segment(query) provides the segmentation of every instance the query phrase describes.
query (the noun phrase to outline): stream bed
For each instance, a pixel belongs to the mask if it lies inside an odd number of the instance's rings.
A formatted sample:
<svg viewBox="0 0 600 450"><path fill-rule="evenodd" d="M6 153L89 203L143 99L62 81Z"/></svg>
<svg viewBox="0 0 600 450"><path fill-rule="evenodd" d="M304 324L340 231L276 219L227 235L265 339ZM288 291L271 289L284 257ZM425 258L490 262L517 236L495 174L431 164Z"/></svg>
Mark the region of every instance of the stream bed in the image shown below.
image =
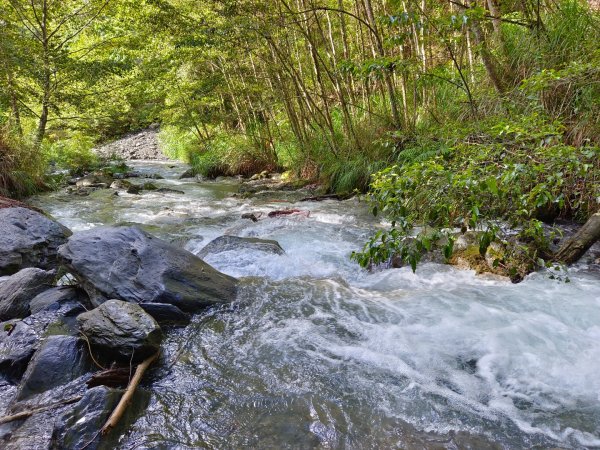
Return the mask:
<svg viewBox="0 0 600 450"><path fill-rule="evenodd" d="M124 449L261 448L267 449L490 448L600 448L600 276L582 265L571 270L569 283L555 281L536 273L517 285L443 265L425 264L414 274L407 268L367 273L349 258L380 224L358 200L288 203L276 194L245 199L232 196L238 189L237 181L204 182L177 179L187 166L175 162L131 162L135 170L164 175L163 180L152 180L157 186L181 190L184 194L149 192L115 195L111 189L99 190L83 198L58 192L39 196L33 201L75 232L100 225L135 224L196 254L214 238L226 234L278 240L287 254L280 256L244 250L210 255L205 260L220 271L242 279L238 299L230 306L210 309L195 317L188 327L169 331L160 363L149 373L132 411L131 425L123 433L117 447ZM293 207L311 214L266 218L268 211ZM249 212L263 214L256 223L240 217Z"/></svg>

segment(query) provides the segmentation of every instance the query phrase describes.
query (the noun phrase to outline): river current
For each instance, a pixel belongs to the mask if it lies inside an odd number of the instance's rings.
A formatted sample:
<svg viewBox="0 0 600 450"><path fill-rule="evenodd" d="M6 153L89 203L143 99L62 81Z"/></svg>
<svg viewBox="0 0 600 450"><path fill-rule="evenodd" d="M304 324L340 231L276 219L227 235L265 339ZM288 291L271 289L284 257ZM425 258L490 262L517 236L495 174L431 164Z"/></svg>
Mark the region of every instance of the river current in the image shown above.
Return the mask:
<svg viewBox="0 0 600 450"><path fill-rule="evenodd" d="M533 274L517 285L443 265L425 264L414 274L407 268L367 273L348 258L381 224L368 213L367 206L357 200L287 203L276 195L245 199L231 195L238 190L236 181L204 182L176 179L186 167L176 162L135 162L134 169L166 176L155 185L181 190L186 194L144 192L138 196L101 189L84 198L56 192L40 196L34 201L75 232L100 225L135 224L196 254L215 237L226 234L278 240L287 254L280 256L244 250L211 255L205 260L222 272L242 279L238 299L230 306L210 309L195 317L188 327L169 331L160 363L149 374L131 412L131 424L124 432L117 446L123 449L256 448L273 449L372 449L600 448L600 276L580 266L571 270L569 283L549 279L547 275ZM268 211L293 207L311 213L266 219ZM240 217L244 212L263 213L256 223Z"/></svg>

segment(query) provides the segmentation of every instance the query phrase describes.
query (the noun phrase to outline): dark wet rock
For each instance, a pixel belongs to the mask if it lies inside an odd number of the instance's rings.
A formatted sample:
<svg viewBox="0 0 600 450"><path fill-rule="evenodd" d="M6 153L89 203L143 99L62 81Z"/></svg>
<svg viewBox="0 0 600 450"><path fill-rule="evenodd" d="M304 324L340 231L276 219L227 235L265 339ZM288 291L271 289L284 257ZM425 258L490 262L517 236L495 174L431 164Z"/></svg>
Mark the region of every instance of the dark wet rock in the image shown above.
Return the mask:
<svg viewBox="0 0 600 450"><path fill-rule="evenodd" d="M64 385L80 377L90 370L91 366L85 349L80 339L72 336L60 335L48 336L35 353L23 377L16 400L23 400L50 390L58 386Z"/></svg>
<svg viewBox="0 0 600 450"><path fill-rule="evenodd" d="M179 176L179 179L189 179L194 178L197 176L197 172L194 168L190 168L185 171Z"/></svg>
<svg viewBox="0 0 600 450"><path fill-rule="evenodd" d="M86 187L107 188L112 184L112 178L107 176L103 174L91 174L83 177L76 181L76 187Z"/></svg>
<svg viewBox="0 0 600 450"><path fill-rule="evenodd" d="M163 335L158 323L138 305L117 300L109 300L95 309L79 315L77 319L82 333L89 341L93 349L97 349L115 359L140 361L157 352L160 347Z"/></svg>
<svg viewBox="0 0 600 450"><path fill-rule="evenodd" d="M246 213L242 214L241 218L246 219L248 219L254 222L256 222L260 219L257 218L259 217L263 214L261 213Z"/></svg>
<svg viewBox="0 0 600 450"><path fill-rule="evenodd" d="M155 192L164 193L182 194L186 194L185 193L184 191L168 188L159 188L155 190L157 191Z"/></svg>
<svg viewBox="0 0 600 450"><path fill-rule="evenodd" d="M285 252L278 242L273 240L267 240L249 237L243 237L224 235L215 239L208 244L200 251L198 255L200 258L204 258L209 255L221 253L227 251L234 251L249 250L258 251L280 255L286 254Z"/></svg>
<svg viewBox="0 0 600 450"><path fill-rule="evenodd" d="M190 316L175 306L170 304L152 303L140 303L140 306L161 325L187 325L190 320Z"/></svg>
<svg viewBox="0 0 600 450"><path fill-rule="evenodd" d="M110 188L112 189L121 190L125 190L129 189L132 185L132 183L126 180L122 179L117 179L111 183Z"/></svg>
<svg viewBox="0 0 600 450"><path fill-rule="evenodd" d="M54 428L52 439L51 449L55 450L74 449L81 449L92 450L102 448L102 436L98 433L119 401L122 394L121 390L113 389L102 386L98 386L87 391L83 397L74 407L59 418Z"/></svg>
<svg viewBox="0 0 600 450"><path fill-rule="evenodd" d="M157 173L154 173L150 174L144 175L144 178L148 178L156 180L164 179L165 178L161 175Z"/></svg>
<svg viewBox="0 0 600 450"><path fill-rule="evenodd" d="M30 359L39 346L43 337L50 334L59 335L75 335L78 331L75 316L85 311L84 305L73 298L64 298L47 306L39 312L21 320L13 320L0 323L0 377L14 383L18 382L23 374Z"/></svg>
<svg viewBox="0 0 600 450"><path fill-rule="evenodd" d="M143 182L142 189L145 190L153 190L153 191L158 189L158 187L154 184L150 182L145 182L144 184Z"/></svg>
<svg viewBox="0 0 600 450"><path fill-rule="evenodd" d="M56 286L39 294L30 301L30 311L32 315L40 311L57 309L69 302L88 306L89 300L86 293L82 290L75 286Z"/></svg>
<svg viewBox="0 0 600 450"><path fill-rule="evenodd" d="M126 192L129 194L139 195L141 192L142 188L141 186L132 184L127 190Z"/></svg>
<svg viewBox="0 0 600 450"><path fill-rule="evenodd" d="M37 267L46 269L55 268L57 248L65 242L71 233L67 228L40 213L27 208L20 207L0 208L0 275L9 275L27 267Z"/></svg>
<svg viewBox="0 0 600 450"><path fill-rule="evenodd" d="M163 303L172 304L186 312L195 312L207 306L217 303L229 303L235 299L237 280L216 270L191 253L155 237L135 227L98 227L72 236L67 243L60 248L59 257L63 263L77 279L88 294L93 304L98 305L108 299L117 299L137 303Z"/></svg>
<svg viewBox="0 0 600 450"><path fill-rule="evenodd" d="M40 337L38 332L31 326L22 321L7 321L0 324L0 376L13 383L17 382L25 371L28 363L36 349L38 341Z"/></svg>
<svg viewBox="0 0 600 450"><path fill-rule="evenodd" d="M30 302L35 296L48 289L54 279L55 275L55 271L46 271L34 268L26 268L13 275L5 282L0 285L0 320L8 320L16 318L23 318L30 314Z"/></svg>

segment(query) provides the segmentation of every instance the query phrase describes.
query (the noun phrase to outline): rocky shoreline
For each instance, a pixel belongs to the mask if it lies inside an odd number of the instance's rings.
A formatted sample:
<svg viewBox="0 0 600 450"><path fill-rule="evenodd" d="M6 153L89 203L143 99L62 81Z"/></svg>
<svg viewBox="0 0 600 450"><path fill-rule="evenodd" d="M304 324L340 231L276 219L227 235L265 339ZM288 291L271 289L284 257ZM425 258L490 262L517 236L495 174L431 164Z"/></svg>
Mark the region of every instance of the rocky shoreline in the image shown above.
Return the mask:
<svg viewBox="0 0 600 450"><path fill-rule="evenodd" d="M162 339L173 328L187 325L193 315L213 305L228 304L236 299L237 280L214 269L197 256L134 227L100 227L74 234L50 218L36 211L18 205L0 209L0 322L0 388L3 393L0 405L0 441L4 449L43 448L60 449L109 448L133 415L125 416L122 426L106 429L107 418L117 407L134 370L152 362L159 353ZM283 251L277 242L235 237L222 237L208 244L203 254L218 253L239 245L280 255Z"/></svg>

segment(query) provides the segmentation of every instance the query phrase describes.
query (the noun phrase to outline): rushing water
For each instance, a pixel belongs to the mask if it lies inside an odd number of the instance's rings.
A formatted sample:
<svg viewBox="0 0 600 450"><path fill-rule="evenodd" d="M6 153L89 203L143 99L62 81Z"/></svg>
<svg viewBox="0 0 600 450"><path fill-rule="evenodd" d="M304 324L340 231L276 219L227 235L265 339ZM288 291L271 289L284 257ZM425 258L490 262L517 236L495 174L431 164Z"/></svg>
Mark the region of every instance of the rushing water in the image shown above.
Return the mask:
<svg viewBox="0 0 600 450"><path fill-rule="evenodd" d="M149 162L137 163L139 171L160 172L167 177L157 185L183 190L185 195L146 192L138 196L103 190L82 198L55 193L39 197L38 204L75 231L104 224L134 223L195 253L212 239L225 233L279 240L287 255L267 255L246 250L210 255L206 261L225 273L242 278L239 297L231 307L211 309L195 318L190 326L169 332L161 364L149 374L146 399L118 446L124 449L217 448L474 448L600 448L600 277L584 269L573 271L570 283L561 283L536 273L517 285L434 264L422 265L414 275L408 268L366 273L348 259L351 251L359 248L378 225L359 201L288 204L279 202L276 195L258 200L230 196L237 188L236 182L204 183L175 179L184 166ZM240 217L244 212L266 212L291 206L310 211L310 215L263 219L255 223Z"/></svg>

